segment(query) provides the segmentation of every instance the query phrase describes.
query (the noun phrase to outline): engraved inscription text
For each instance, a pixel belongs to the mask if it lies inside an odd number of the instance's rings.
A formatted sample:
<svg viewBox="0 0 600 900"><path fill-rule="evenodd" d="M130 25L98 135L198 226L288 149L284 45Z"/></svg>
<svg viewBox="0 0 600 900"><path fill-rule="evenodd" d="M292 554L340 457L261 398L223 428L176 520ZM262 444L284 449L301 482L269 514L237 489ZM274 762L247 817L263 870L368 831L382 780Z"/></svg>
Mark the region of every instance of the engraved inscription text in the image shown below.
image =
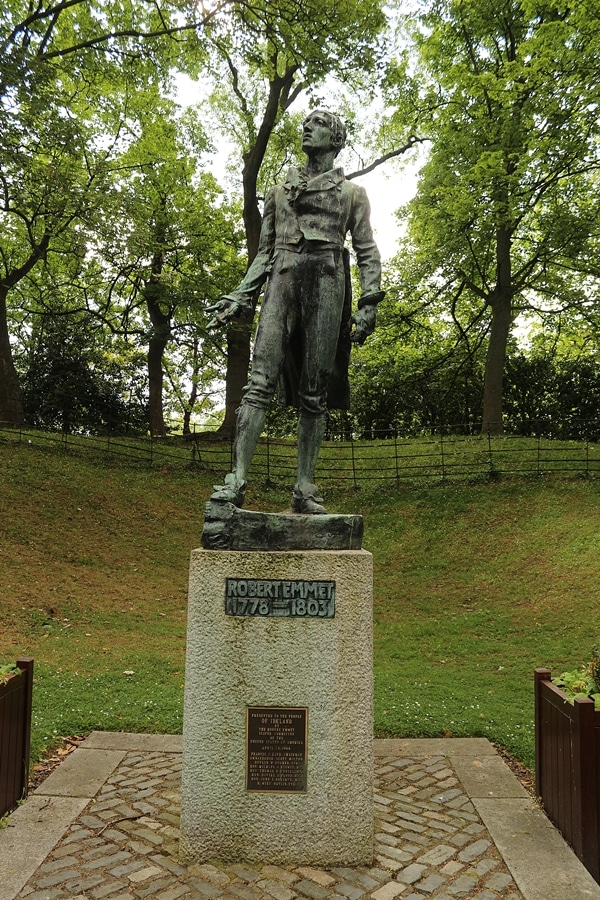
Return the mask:
<svg viewBox="0 0 600 900"><path fill-rule="evenodd" d="M305 792L307 784L307 708L249 707L247 711L247 740L246 785L248 791L261 792Z"/></svg>
<svg viewBox="0 0 600 900"><path fill-rule="evenodd" d="M320 618L333 618L335 613L335 581L316 581L298 580L227 578L225 593L225 615L238 616Z"/></svg>

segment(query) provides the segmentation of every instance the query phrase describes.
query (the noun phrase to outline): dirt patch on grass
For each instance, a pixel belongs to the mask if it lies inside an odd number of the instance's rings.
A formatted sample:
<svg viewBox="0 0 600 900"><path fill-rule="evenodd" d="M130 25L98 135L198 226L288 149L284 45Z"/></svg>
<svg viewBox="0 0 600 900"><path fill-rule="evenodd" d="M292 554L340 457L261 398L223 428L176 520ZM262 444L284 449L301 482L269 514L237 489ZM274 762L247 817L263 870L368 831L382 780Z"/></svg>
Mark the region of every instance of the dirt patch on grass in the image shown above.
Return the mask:
<svg viewBox="0 0 600 900"><path fill-rule="evenodd" d="M493 744L496 750L523 786L533 798L538 800L535 787L535 774L526 766L500 746L496 744Z"/></svg>

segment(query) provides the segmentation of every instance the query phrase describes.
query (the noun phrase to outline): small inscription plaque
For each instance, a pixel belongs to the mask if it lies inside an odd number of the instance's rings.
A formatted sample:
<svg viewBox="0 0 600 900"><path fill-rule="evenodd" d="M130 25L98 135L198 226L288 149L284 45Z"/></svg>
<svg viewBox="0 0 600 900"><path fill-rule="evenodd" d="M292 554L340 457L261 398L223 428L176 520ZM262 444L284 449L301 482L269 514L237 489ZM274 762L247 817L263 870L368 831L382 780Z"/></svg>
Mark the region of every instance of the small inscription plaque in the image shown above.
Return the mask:
<svg viewBox="0 0 600 900"><path fill-rule="evenodd" d="M288 793L305 792L307 788L307 708L252 707L247 709L247 737L246 790L254 792L273 792Z"/></svg>
<svg viewBox="0 0 600 900"><path fill-rule="evenodd" d="M319 581L241 578L227 578L225 592L225 615L239 616L316 618L333 618L335 613L335 581Z"/></svg>

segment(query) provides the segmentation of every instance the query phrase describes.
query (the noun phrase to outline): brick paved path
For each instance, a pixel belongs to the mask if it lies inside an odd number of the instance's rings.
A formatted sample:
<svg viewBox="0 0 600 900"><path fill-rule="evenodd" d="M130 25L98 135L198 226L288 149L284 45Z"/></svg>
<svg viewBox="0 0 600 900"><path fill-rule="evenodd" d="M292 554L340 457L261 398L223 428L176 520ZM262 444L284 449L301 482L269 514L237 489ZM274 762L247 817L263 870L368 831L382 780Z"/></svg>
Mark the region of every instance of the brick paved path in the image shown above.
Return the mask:
<svg viewBox="0 0 600 900"><path fill-rule="evenodd" d="M181 753L129 752L120 765L21 891L17 900L104 900L155 898L162 900L338 900L422 900L429 897L438 900L524 900L446 756L418 758L377 757L375 774L376 818L375 862L373 868L337 868L329 870L304 867L289 869L268 865L223 864L182 866L177 862L181 767Z"/></svg>

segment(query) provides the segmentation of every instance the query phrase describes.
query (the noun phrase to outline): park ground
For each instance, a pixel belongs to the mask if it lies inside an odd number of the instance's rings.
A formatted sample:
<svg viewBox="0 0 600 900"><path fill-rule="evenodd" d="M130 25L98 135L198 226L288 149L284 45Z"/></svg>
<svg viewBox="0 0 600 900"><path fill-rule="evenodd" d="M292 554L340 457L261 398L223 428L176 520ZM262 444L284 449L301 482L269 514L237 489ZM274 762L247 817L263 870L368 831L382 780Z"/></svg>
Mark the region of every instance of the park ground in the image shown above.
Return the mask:
<svg viewBox="0 0 600 900"><path fill-rule="evenodd" d="M556 674L584 663L600 637L598 603L600 592L600 480L535 477L473 484L377 485L359 490L330 488L326 494L330 511L361 513L365 516L364 547L374 555L375 731L377 736L485 736L528 768L534 762L533 669L543 665ZM176 733L182 728L187 577L190 549L199 546L205 500L220 472L124 466L58 450L43 450L25 445L0 444L0 571L0 663L31 655L35 660L32 754L35 761L52 752L65 737L81 736L94 729ZM249 493L249 505L271 511L284 510L289 502L288 486L262 488L257 483Z"/></svg>

